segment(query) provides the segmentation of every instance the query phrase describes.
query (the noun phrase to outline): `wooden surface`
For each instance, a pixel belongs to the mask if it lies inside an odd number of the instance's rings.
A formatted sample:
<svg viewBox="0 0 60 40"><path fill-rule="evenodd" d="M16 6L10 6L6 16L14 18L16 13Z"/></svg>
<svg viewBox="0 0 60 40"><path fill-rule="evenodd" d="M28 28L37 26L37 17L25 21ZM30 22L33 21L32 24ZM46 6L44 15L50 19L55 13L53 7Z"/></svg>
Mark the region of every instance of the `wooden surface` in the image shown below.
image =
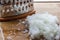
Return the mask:
<svg viewBox="0 0 60 40"><path fill-rule="evenodd" d="M34 3L34 7L36 11L36 13L49 12L50 14L56 15L58 18L59 20L60 21L60 3ZM60 23L60 22L59 23Z"/></svg>
<svg viewBox="0 0 60 40"><path fill-rule="evenodd" d="M10 38L9 39L10 40L25 40L29 40L29 37L28 32L24 33L24 31L26 28L26 27L23 23L22 25L22 20L21 22L18 20L14 21L4 22L1 22L1 26L4 30L3 29L4 33L5 40L8 40L8 36L9 37L12 37ZM11 39L11 38L12 38L13 39Z"/></svg>
<svg viewBox="0 0 60 40"><path fill-rule="evenodd" d="M40 13L46 11L47 11L52 14L58 16L58 17L60 21L60 3L34 3L34 7L36 11L36 13ZM6 28L7 26L7 29L13 28L11 29L16 28L22 27L21 26L24 24L19 24L19 21L10 21L8 22L0 22L2 24L0 25L3 29L4 26ZM19 31L20 32L16 32L15 36L14 34L12 35L11 35L13 39L11 40L29 40L28 37L28 33L24 34L23 33ZM5 38L6 38L9 36L10 32L11 31L4 31ZM19 25L19 27L15 25L18 25L18 23ZM14 31L13 30L13 32L14 32ZM7 40L8 39L6 39L6 40Z"/></svg>

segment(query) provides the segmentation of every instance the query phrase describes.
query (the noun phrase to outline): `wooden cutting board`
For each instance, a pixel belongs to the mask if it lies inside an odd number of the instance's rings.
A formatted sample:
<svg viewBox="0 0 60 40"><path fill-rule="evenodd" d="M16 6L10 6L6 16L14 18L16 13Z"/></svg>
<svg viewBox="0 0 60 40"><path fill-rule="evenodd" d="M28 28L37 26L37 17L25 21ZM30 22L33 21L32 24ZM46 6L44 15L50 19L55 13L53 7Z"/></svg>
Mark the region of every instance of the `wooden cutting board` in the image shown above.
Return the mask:
<svg viewBox="0 0 60 40"><path fill-rule="evenodd" d="M24 30L26 29L26 26L18 20L15 20L15 21L10 21L10 22L1 22L1 26L3 28L3 31L4 31L4 37L5 37L5 40L9 39L10 38L10 40L29 40L29 35L28 35L28 32L24 33ZM12 37L10 38L10 37ZM11 39L12 38L12 39Z"/></svg>

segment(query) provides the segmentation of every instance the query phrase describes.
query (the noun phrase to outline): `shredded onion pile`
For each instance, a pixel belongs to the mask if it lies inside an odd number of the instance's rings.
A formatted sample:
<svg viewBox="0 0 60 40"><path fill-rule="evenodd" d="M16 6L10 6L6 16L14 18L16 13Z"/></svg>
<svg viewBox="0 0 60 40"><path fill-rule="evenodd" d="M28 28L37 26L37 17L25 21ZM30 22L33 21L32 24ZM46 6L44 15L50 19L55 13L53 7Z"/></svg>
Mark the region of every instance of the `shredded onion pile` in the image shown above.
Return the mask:
<svg viewBox="0 0 60 40"><path fill-rule="evenodd" d="M42 35L48 40L56 40L54 39L59 40L59 35L60 37L59 33L60 33L59 29L60 29L57 23L58 23L58 21L57 17L50 14L46 12L47 13L37 13L30 16L28 16L26 20L28 21L29 25L29 32L31 36L32 39L36 38L40 38L40 35Z"/></svg>

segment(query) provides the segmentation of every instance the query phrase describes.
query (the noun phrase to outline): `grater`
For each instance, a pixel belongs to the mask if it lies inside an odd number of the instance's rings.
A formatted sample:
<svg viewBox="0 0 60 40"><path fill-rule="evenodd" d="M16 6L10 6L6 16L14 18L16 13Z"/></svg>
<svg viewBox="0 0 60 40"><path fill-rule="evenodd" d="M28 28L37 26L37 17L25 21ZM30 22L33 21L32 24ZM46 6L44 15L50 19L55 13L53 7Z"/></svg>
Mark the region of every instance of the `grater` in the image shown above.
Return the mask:
<svg viewBox="0 0 60 40"><path fill-rule="evenodd" d="M0 7L1 9L0 9L0 13L1 15L0 15L0 20L5 20L6 17L6 21L7 19L10 20L12 18L12 19L17 19L18 17L15 16L18 16L19 14L20 18L22 18L21 15L26 14L24 15L25 18L25 15L27 16L28 13L31 13L31 12L34 13L33 9L34 10L34 7L33 7L33 0L0 0ZM10 19L7 18L10 18ZM32 11L33 11L33 12ZM27 14L26 13L27 13ZM2 18L3 18L3 19Z"/></svg>

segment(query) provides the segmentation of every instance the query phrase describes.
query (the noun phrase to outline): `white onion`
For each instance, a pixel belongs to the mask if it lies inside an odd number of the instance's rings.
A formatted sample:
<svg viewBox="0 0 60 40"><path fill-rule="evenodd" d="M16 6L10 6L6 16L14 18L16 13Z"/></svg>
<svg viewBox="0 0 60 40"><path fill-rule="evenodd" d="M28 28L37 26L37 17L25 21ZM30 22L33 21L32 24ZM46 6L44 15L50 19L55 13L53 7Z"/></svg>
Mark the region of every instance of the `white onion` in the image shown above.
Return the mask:
<svg viewBox="0 0 60 40"><path fill-rule="evenodd" d="M54 35L58 35L56 34L60 32L58 30L59 28L57 24L58 20L57 17L52 15L48 13L44 13L40 14L41 13L37 13L35 14L34 14L30 16L28 16L26 20L28 21L29 25L29 32L32 38L36 38L35 37L39 38L40 35L44 35L44 37L48 40L54 40Z"/></svg>

